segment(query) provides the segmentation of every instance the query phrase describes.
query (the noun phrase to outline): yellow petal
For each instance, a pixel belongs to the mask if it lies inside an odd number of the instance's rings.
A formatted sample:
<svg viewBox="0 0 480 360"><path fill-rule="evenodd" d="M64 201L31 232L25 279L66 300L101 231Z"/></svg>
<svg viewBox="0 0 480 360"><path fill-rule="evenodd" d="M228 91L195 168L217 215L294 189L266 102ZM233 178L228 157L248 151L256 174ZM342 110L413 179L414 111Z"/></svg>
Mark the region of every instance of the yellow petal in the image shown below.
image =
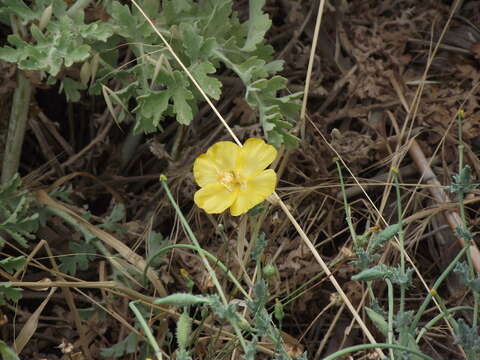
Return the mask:
<svg viewBox="0 0 480 360"><path fill-rule="evenodd" d="M216 183L218 181L217 177L219 172L220 171L216 162L210 157L206 154L201 154L203 155L198 156L194 163L193 169L194 177L198 185L202 187L212 183Z"/></svg>
<svg viewBox="0 0 480 360"><path fill-rule="evenodd" d="M210 147L205 154L200 155L195 161L194 164L193 171L195 179L198 185L202 187L208 184L214 183L218 181L217 174L228 171L232 171L236 168L237 160L240 149L240 147L232 142L226 141L215 143Z"/></svg>
<svg viewBox="0 0 480 360"><path fill-rule="evenodd" d="M241 188L235 201L232 205L230 209L232 215L235 216L241 215L260 203L273 193L276 185L276 173L271 169L263 171L257 176L246 182L246 185Z"/></svg>
<svg viewBox="0 0 480 360"><path fill-rule="evenodd" d="M196 205L204 210L208 213L213 214L217 214L222 212L232 205L236 198L238 193L238 188L236 188L232 191L227 190L226 187L218 183L212 183L214 184L209 184L197 191L194 196L194 200Z"/></svg>
<svg viewBox="0 0 480 360"><path fill-rule="evenodd" d="M239 171L241 176L246 179L256 176L263 170L265 169L275 160L277 153L276 149L272 146L265 143L262 139L254 138L250 138L245 142L241 151L241 155L239 163Z"/></svg>

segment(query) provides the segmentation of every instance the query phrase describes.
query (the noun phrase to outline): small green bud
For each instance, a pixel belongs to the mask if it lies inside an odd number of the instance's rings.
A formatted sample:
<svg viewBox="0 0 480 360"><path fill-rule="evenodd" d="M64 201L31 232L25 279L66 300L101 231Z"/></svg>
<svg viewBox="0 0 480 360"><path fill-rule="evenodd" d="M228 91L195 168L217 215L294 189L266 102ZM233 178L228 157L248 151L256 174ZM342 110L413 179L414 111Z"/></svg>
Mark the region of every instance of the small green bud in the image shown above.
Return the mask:
<svg viewBox="0 0 480 360"><path fill-rule="evenodd" d="M276 297L275 301L274 314L275 318L279 321L282 321L284 317L284 314L283 305Z"/></svg>
<svg viewBox="0 0 480 360"><path fill-rule="evenodd" d="M263 274L267 279L271 278L275 275L277 271L275 266L271 263L266 264L263 269Z"/></svg>

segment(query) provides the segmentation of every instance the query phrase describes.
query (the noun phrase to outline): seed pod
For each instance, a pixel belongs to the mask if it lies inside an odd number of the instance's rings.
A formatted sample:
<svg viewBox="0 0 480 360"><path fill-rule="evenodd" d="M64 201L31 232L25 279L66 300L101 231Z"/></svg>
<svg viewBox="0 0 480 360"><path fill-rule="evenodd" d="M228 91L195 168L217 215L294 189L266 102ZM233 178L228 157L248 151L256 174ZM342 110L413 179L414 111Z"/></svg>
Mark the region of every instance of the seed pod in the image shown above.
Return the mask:
<svg viewBox="0 0 480 360"><path fill-rule="evenodd" d="M180 316L177 322L176 335L178 344L181 349L185 349L188 347L189 339L191 331L191 324L192 326L191 320L188 314L184 311Z"/></svg>
<svg viewBox="0 0 480 360"><path fill-rule="evenodd" d="M87 85L90 79L91 73L91 66L89 62L87 61L85 61L82 66L80 72L80 82L85 86Z"/></svg>
<svg viewBox="0 0 480 360"><path fill-rule="evenodd" d="M43 31L46 27L50 21L52 16L53 9L52 5L48 5L50 6L46 7L42 14L40 18L38 28L39 26L40 31L44 32Z"/></svg>
<svg viewBox="0 0 480 360"><path fill-rule="evenodd" d="M90 77L92 81L93 82L96 76L97 70L98 70L99 62L100 55L97 52L93 57L91 61Z"/></svg>
<svg viewBox="0 0 480 360"><path fill-rule="evenodd" d="M196 295L185 293L178 293L154 300L154 303L158 305L186 306L207 303L211 302L208 298L200 295Z"/></svg>

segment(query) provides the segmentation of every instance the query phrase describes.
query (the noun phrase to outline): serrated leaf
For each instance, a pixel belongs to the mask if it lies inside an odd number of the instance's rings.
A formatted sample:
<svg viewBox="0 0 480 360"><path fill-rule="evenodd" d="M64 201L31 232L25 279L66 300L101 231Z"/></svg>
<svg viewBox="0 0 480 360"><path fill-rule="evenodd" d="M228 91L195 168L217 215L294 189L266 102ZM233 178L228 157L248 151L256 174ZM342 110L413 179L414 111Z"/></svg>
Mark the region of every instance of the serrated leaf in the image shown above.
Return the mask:
<svg viewBox="0 0 480 360"><path fill-rule="evenodd" d="M62 80L63 90L65 93L67 100L73 102L77 102L81 99L81 94L79 90L83 90L87 87L86 86L79 82L67 77L66 77Z"/></svg>
<svg viewBox="0 0 480 360"><path fill-rule="evenodd" d="M75 63L76 62L81 62L87 59L90 55L90 51L91 49L89 45L83 44L79 46L71 46L64 59L65 63L65 66L69 67Z"/></svg>
<svg viewBox="0 0 480 360"><path fill-rule="evenodd" d="M167 108L171 97L171 93L167 90L164 91L150 92L148 94L137 97L138 107L134 110L143 117L148 122L149 127L155 130L157 129L161 119L162 119Z"/></svg>
<svg viewBox="0 0 480 360"><path fill-rule="evenodd" d="M210 62L203 62L191 65L189 69L196 80L204 91L211 97L216 100L220 99L222 83L220 81L213 77L207 75L217 72L215 68Z"/></svg>
<svg viewBox="0 0 480 360"><path fill-rule="evenodd" d="M25 24L28 22L39 18L39 14L36 13L21 0L2 0L3 6L5 6L9 11L17 16L21 19L23 24Z"/></svg>
<svg viewBox="0 0 480 360"><path fill-rule="evenodd" d="M161 249L167 245L168 239L163 237L163 235L152 230L149 235L147 239L147 246L149 257L148 255L147 262L152 266L157 266L164 262L164 259L156 255L159 251ZM153 259L152 261L152 257L156 257Z"/></svg>
<svg viewBox="0 0 480 360"><path fill-rule="evenodd" d="M124 338L125 339L109 348L103 348L100 352L102 357L107 358L111 357L116 358L135 353L137 351L139 339L137 333L132 332Z"/></svg>
<svg viewBox="0 0 480 360"><path fill-rule="evenodd" d="M181 12L188 11L192 8L192 2L188 0L163 0L163 4L165 11L170 12L175 15L177 15L181 13Z"/></svg>
<svg viewBox="0 0 480 360"><path fill-rule="evenodd" d="M265 78L268 74L266 71L265 66L266 62L262 59L260 59L256 56L252 56L246 60L242 63L236 66L235 70L245 84L249 87L251 86L251 83L259 78Z"/></svg>
<svg viewBox="0 0 480 360"><path fill-rule="evenodd" d="M232 0L217 0L215 1L203 1L199 2L198 7L191 10L191 13L196 10L197 14L202 14L203 16L197 16L200 20L200 30L202 31L205 38L213 37L221 42L230 39L234 40L232 36L240 37L244 38L244 30L239 23L235 13L232 14ZM222 44L227 48L226 44Z"/></svg>
<svg viewBox="0 0 480 360"><path fill-rule="evenodd" d="M173 107L176 114L176 118L179 123L185 125L189 125L193 118L193 112L191 107L186 100L193 100L193 95L189 89L188 91L188 82L184 74L178 71L173 71L173 82L169 82L169 90L171 94L173 101Z"/></svg>
<svg viewBox="0 0 480 360"><path fill-rule="evenodd" d="M19 60L20 56L20 50L17 50L8 46L5 46L0 48L0 60L2 60L8 62L16 62Z"/></svg>
<svg viewBox="0 0 480 360"><path fill-rule="evenodd" d="M8 301L17 302L21 299L23 289L19 288L11 287L11 283L5 282L7 283L0 283L0 306L5 305L7 300Z"/></svg>
<svg viewBox="0 0 480 360"><path fill-rule="evenodd" d="M130 9L127 5L122 5L116 1L111 4L110 14L115 21L113 23L115 27L116 32L120 35L128 38L136 34L136 18L132 16Z"/></svg>
<svg viewBox="0 0 480 360"><path fill-rule="evenodd" d="M97 253L96 249L92 244L85 242L80 243L71 241L69 244L69 248L72 254L60 257L60 269L64 272L73 276L75 276L78 270L82 271L87 270L90 263L95 257L96 253Z"/></svg>
<svg viewBox="0 0 480 360"><path fill-rule="evenodd" d="M249 20L247 21L248 33L247 38L243 47L242 46L242 50L247 52L256 50L257 44L262 42L264 38L265 34L270 28L272 23L268 15L263 13L262 9L265 4L265 0L249 0Z"/></svg>
<svg viewBox="0 0 480 360"><path fill-rule="evenodd" d="M26 262L26 260L24 256L20 256L15 258L13 257L8 257L2 260L0 260L0 267L7 272L11 274L12 274L21 269L22 269Z"/></svg>
<svg viewBox="0 0 480 360"><path fill-rule="evenodd" d="M203 41L203 37L199 34L197 29L194 29L192 25L188 23L180 23L180 30L182 34L182 42L185 52L188 56L190 61L192 62L196 61L199 56Z"/></svg>
<svg viewBox="0 0 480 360"><path fill-rule="evenodd" d="M125 205L120 203L115 205L111 213L105 222L98 227L111 232L121 233L120 234L127 232L122 223L125 217Z"/></svg>
<svg viewBox="0 0 480 360"><path fill-rule="evenodd" d="M113 35L113 27L108 23L97 21L98 22L91 23L87 25L83 24L79 29L79 33L83 38L91 40L96 40L100 41L105 42Z"/></svg>

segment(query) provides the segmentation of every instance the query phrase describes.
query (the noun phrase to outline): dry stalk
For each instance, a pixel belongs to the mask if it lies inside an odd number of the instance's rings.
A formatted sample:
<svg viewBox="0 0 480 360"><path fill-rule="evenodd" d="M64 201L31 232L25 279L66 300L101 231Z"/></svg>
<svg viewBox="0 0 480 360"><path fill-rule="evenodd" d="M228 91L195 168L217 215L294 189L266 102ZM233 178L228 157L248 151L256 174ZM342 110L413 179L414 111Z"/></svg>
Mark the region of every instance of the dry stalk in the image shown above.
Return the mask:
<svg viewBox="0 0 480 360"><path fill-rule="evenodd" d="M318 10L314 31L314 35L312 41L310 53L305 82L304 93L300 115L300 119L299 124L300 128L301 138L304 139L305 135L306 114L306 110L308 99L308 93L309 95L311 77L315 55L317 46L319 33L325 2L325 0L320 0Z"/></svg>

